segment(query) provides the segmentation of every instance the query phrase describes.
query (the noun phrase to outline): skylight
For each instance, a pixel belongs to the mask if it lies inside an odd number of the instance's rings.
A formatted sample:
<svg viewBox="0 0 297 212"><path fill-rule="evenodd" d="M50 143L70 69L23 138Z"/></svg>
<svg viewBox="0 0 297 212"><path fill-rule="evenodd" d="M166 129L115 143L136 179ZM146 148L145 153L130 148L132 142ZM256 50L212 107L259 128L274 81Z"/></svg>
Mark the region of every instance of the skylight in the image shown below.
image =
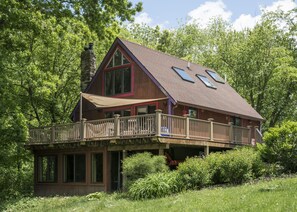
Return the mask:
<svg viewBox="0 0 297 212"><path fill-rule="evenodd" d="M216 89L216 86L210 82L208 78L207 77L202 75L196 74L197 77L208 87Z"/></svg>
<svg viewBox="0 0 297 212"><path fill-rule="evenodd" d="M210 70L206 70L206 71L216 82L223 83L224 85L225 81L215 72Z"/></svg>
<svg viewBox="0 0 297 212"><path fill-rule="evenodd" d="M172 68L183 80L194 83L194 81L183 69L175 67L172 67Z"/></svg>

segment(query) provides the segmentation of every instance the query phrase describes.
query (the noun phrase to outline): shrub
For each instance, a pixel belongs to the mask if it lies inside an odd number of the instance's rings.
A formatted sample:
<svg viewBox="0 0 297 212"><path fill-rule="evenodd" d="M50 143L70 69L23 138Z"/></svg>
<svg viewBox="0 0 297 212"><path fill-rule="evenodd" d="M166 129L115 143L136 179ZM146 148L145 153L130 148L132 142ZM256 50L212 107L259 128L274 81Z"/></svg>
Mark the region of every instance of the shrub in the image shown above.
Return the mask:
<svg viewBox="0 0 297 212"><path fill-rule="evenodd" d="M168 171L168 166L167 168L165 157L163 156L154 156L150 153L146 152L142 153L136 154L130 157L126 158L123 162L123 174L127 177L126 184L123 186L127 189L137 180L141 178L143 178L149 174L160 172L164 172Z"/></svg>
<svg viewBox="0 0 297 212"><path fill-rule="evenodd" d="M231 150L224 153L215 153L211 154L205 159L208 164L210 172L210 180L212 184L228 183L239 184L244 182L252 178L256 178L262 176L264 173L264 165L258 152L251 148L238 148L240 149Z"/></svg>
<svg viewBox="0 0 297 212"><path fill-rule="evenodd" d="M173 193L177 193L181 188L178 182L177 174L175 170L171 172L160 173L156 173L148 175L144 178L142 178L138 180L130 186L128 193L131 198L137 200L144 199L148 199L164 197L172 194Z"/></svg>
<svg viewBox="0 0 297 212"><path fill-rule="evenodd" d="M284 172L284 167L280 165L277 163L267 163L265 164L265 168L264 175L267 177L276 177L281 176Z"/></svg>
<svg viewBox="0 0 297 212"><path fill-rule="evenodd" d="M180 183L181 181L184 185L183 187L186 189L198 189L208 184L209 180L209 170L208 165L205 161L204 159L194 157L192 158L187 158L185 162L179 164L177 172L178 172L178 179Z"/></svg>
<svg viewBox="0 0 297 212"><path fill-rule="evenodd" d="M225 178L223 170L221 166L222 166L222 162L224 159L224 154L220 153L212 153L208 156L205 159L208 164L209 167L210 183L215 184L221 184L227 182L227 181Z"/></svg>
<svg viewBox="0 0 297 212"><path fill-rule="evenodd" d="M297 172L297 122L289 121L285 122L279 127L270 128L264 135L264 144L260 147L261 155L264 160L269 163L278 163L284 167L285 172L293 172L291 173Z"/></svg>
<svg viewBox="0 0 297 212"><path fill-rule="evenodd" d="M223 160L221 164L221 167L223 171L223 175L224 175L226 181L233 184L239 184L244 182L247 181L252 178L252 166L250 162L249 163L249 158L246 157L246 155L241 154L241 151L229 151L229 152L225 154Z"/></svg>

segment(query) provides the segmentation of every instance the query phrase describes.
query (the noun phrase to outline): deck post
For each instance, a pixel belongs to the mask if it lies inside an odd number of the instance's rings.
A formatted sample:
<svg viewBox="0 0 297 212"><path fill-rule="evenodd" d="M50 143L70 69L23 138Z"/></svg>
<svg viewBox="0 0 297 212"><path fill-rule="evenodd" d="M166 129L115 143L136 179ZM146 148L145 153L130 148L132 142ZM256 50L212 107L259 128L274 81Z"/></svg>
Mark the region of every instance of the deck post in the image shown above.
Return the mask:
<svg viewBox="0 0 297 212"><path fill-rule="evenodd" d="M213 118L209 118L208 121L210 121L210 141L214 141L214 130L213 123L214 119Z"/></svg>
<svg viewBox="0 0 297 212"><path fill-rule="evenodd" d="M120 120L119 119L120 115L119 114L115 114L114 117L114 137L119 137L120 135Z"/></svg>
<svg viewBox="0 0 297 212"><path fill-rule="evenodd" d="M204 147L204 155L207 156L209 155L209 146L207 145L205 146Z"/></svg>
<svg viewBox="0 0 297 212"><path fill-rule="evenodd" d="M52 124L51 129L51 143L54 143L55 139L55 126L56 125Z"/></svg>
<svg viewBox="0 0 297 212"><path fill-rule="evenodd" d="M229 134L230 142L235 142L233 135L233 122L228 122L229 126L230 124Z"/></svg>
<svg viewBox="0 0 297 212"><path fill-rule="evenodd" d="M163 148L159 148L159 155L164 155L164 149Z"/></svg>
<svg viewBox="0 0 297 212"><path fill-rule="evenodd" d="M82 142L85 138L85 130L86 132L85 127L85 123L86 119L83 118L80 122L80 139Z"/></svg>
<svg viewBox="0 0 297 212"><path fill-rule="evenodd" d="M158 109L156 111L155 109L156 117L156 136L161 136L161 118L162 110Z"/></svg>
<svg viewBox="0 0 297 212"><path fill-rule="evenodd" d="M185 129L186 139L187 139L191 138L189 136L190 129L189 131L189 114L186 114L184 115L185 119Z"/></svg>
<svg viewBox="0 0 297 212"><path fill-rule="evenodd" d="M246 127L249 129L248 136L248 144L251 144L252 142L251 138L252 140L252 127L253 126L249 125Z"/></svg>

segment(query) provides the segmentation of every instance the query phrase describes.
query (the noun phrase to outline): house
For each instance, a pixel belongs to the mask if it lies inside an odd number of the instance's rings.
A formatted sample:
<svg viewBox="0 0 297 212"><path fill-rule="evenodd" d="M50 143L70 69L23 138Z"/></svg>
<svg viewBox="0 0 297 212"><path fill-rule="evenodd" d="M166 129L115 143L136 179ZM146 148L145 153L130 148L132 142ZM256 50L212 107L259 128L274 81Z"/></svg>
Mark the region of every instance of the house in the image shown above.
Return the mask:
<svg viewBox="0 0 297 212"><path fill-rule="evenodd" d="M117 38L111 47L95 74L94 56L91 44L82 54L82 83L83 92L80 100L71 114L74 123L40 128L30 129L30 138L28 145L34 154L35 160L35 195L59 195L84 194L99 191L113 191L121 188L124 178L121 173L121 161L130 154L143 151L150 151L155 154L166 155L169 165L177 165L178 161L184 160L187 156L206 155L210 152L226 150L242 145L251 145L261 140L259 128L263 119L234 89L213 70L145 47L138 44Z"/></svg>

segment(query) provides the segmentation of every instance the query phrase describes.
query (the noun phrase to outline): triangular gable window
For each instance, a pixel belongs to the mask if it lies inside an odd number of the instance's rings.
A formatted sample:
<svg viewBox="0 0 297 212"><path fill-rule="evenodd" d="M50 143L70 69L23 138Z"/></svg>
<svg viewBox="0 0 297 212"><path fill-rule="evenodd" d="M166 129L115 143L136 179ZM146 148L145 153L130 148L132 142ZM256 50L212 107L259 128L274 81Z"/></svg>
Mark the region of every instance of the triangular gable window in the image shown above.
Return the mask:
<svg viewBox="0 0 297 212"><path fill-rule="evenodd" d="M107 67L108 68L119 66L123 65L128 64L130 63L124 55L118 50L116 50L116 51L112 57Z"/></svg>

